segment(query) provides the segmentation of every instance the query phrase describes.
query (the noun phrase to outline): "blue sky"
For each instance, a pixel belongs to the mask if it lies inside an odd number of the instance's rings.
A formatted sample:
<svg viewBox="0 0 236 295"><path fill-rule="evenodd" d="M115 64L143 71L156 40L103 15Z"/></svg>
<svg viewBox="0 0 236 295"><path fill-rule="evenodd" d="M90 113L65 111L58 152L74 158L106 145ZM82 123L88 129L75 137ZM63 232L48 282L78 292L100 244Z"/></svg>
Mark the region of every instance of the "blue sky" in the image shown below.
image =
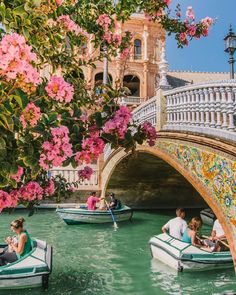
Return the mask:
<svg viewBox="0 0 236 295"><path fill-rule="evenodd" d="M167 37L167 57L169 64L171 70L180 70L203 71L229 71L228 56L224 51L224 44L223 39L228 31L230 23L232 24L235 34L236 32L236 0L172 0L172 7L176 7L176 3L180 3L184 14L186 10L187 6L192 6L195 12L197 19L200 19L206 16L217 18L215 25L212 28L208 37L197 40L193 40L190 45L183 49L178 49L174 37ZM236 51L235 53L235 60L236 58Z"/></svg>

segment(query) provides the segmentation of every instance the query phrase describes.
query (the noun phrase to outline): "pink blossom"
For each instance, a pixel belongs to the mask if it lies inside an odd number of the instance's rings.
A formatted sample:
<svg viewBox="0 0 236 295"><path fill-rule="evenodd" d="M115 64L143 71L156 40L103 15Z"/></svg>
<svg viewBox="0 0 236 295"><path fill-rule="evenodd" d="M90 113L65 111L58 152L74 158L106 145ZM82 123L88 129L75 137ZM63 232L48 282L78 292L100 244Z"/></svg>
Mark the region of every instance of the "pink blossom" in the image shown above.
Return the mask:
<svg viewBox="0 0 236 295"><path fill-rule="evenodd" d="M201 23L207 26L208 27L210 27L214 22L214 20L213 19L209 17L205 17L205 18L201 20Z"/></svg>
<svg viewBox="0 0 236 295"><path fill-rule="evenodd" d="M52 196L54 194L55 190L55 185L53 180L50 180L48 184L44 189L44 192L45 196Z"/></svg>
<svg viewBox="0 0 236 295"><path fill-rule="evenodd" d="M110 15L105 14L103 14L99 16L96 22L97 24L101 26L106 30L108 30L109 25L111 24L111 20L109 16Z"/></svg>
<svg viewBox="0 0 236 295"><path fill-rule="evenodd" d="M73 98L74 92L74 87L70 84L63 79L65 78L54 76L53 75L45 88L46 92L47 92L48 96L60 102L70 103Z"/></svg>
<svg viewBox="0 0 236 295"><path fill-rule="evenodd" d="M179 40L182 42L186 42L187 41L187 37L186 33L181 33L179 36Z"/></svg>
<svg viewBox="0 0 236 295"><path fill-rule="evenodd" d="M36 182L34 181L32 181L26 184L26 185L21 187L18 191L18 196L19 200L28 201L42 200L43 196L43 190L41 186Z"/></svg>
<svg viewBox="0 0 236 295"><path fill-rule="evenodd" d="M55 128L51 128L51 133L52 137L51 141L45 141L42 146L43 150L40 156L39 164L43 169L47 170L52 166L61 166L63 163L67 158L72 156L72 146L69 142L69 131L67 127L65 126L60 126L62 127Z"/></svg>
<svg viewBox="0 0 236 295"><path fill-rule="evenodd" d="M18 166L18 170L16 174L11 175L11 178L15 180L17 183L20 182L21 178L23 174L24 170L21 166Z"/></svg>
<svg viewBox="0 0 236 295"><path fill-rule="evenodd" d="M196 27L194 25L190 25L187 30L187 34L192 37L195 36L196 32Z"/></svg>
<svg viewBox="0 0 236 295"><path fill-rule="evenodd" d="M2 190L0 190L0 211L1 213L3 209L9 207L11 207L11 203L12 204L10 195L6 192Z"/></svg>
<svg viewBox="0 0 236 295"><path fill-rule="evenodd" d="M118 46L120 46L122 41L122 35L120 34L115 33L112 38L114 43Z"/></svg>
<svg viewBox="0 0 236 295"><path fill-rule="evenodd" d="M11 34L6 34L2 39L0 43L0 75L5 76L7 80L17 80L17 82L22 88L32 86L37 86L41 81L39 74L36 69L32 66L31 62L36 62L36 57L35 53L31 53L32 47L26 44L26 41L24 37L16 33Z"/></svg>
<svg viewBox="0 0 236 295"><path fill-rule="evenodd" d="M57 6L61 6L63 1L64 0L55 0L55 1L57 5Z"/></svg>
<svg viewBox="0 0 236 295"><path fill-rule="evenodd" d="M78 173L79 179L83 180L87 179L88 180L90 179L93 173L93 169L91 167L87 166L85 166L84 169L78 171Z"/></svg>
<svg viewBox="0 0 236 295"><path fill-rule="evenodd" d="M154 146L155 144L155 140L157 139L157 135L156 130L152 125L150 122L144 122L142 125L142 129L146 136L147 137L147 141L150 146Z"/></svg>
<svg viewBox="0 0 236 295"><path fill-rule="evenodd" d="M196 19L195 18L195 14L191 6L189 6L188 8L187 6L186 15L187 19L192 20Z"/></svg>
<svg viewBox="0 0 236 295"><path fill-rule="evenodd" d="M130 110L126 107L125 106L121 106L116 112L113 118L107 121L104 126L103 129L104 132L109 134L115 134L119 137L117 138L123 139L127 130L129 122L132 117Z"/></svg>
<svg viewBox="0 0 236 295"><path fill-rule="evenodd" d="M125 48L125 50L124 48L120 54L120 58L122 59L126 59L129 55L130 53L129 48Z"/></svg>
<svg viewBox="0 0 236 295"><path fill-rule="evenodd" d="M28 103L26 107L23 111L20 117L20 122L21 122L24 129L29 125L32 127L36 126L37 124L37 123L41 117L41 112L39 107L38 107L33 103Z"/></svg>
<svg viewBox="0 0 236 295"><path fill-rule="evenodd" d="M170 5L171 1L172 0L164 0L165 3L168 7Z"/></svg>
<svg viewBox="0 0 236 295"><path fill-rule="evenodd" d="M87 114L85 113L84 113L80 116L80 120L85 123L88 122L89 118Z"/></svg>
<svg viewBox="0 0 236 295"><path fill-rule="evenodd" d="M69 15L60 15L62 16L58 17L57 22L58 24L63 26L64 30L67 32L72 32L76 34L74 35L80 36L78 35L83 35L84 37L89 38L89 34L80 27L71 19Z"/></svg>
<svg viewBox="0 0 236 295"><path fill-rule="evenodd" d="M104 39L102 40L104 40L109 44L113 43L112 42L112 33L108 31L109 32L105 32L102 38Z"/></svg>

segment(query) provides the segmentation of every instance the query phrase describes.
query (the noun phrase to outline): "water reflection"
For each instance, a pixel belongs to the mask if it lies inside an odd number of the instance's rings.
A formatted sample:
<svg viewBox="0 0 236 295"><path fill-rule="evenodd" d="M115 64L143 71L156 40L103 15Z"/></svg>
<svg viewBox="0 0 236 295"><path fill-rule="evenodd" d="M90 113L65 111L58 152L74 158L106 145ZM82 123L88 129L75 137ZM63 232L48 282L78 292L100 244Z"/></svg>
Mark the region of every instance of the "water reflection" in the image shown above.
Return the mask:
<svg viewBox="0 0 236 295"><path fill-rule="evenodd" d="M183 295L192 294L196 295L211 294L218 295L229 292L236 292L236 283L232 278L235 274L233 269L219 270L206 271L196 272L185 272L179 273L179 272L164 264L156 259L151 259L151 275L152 285L158 289L160 289L165 292L165 294L175 295L179 294Z"/></svg>

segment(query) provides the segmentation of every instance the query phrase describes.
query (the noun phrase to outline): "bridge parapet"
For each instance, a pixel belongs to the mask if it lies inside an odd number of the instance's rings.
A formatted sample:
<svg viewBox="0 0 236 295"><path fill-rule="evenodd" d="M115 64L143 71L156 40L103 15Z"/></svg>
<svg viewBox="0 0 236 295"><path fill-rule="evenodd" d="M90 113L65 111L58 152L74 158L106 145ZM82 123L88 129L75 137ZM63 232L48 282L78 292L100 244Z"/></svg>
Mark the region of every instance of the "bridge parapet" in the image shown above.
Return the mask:
<svg viewBox="0 0 236 295"><path fill-rule="evenodd" d="M193 84L187 86L176 88L172 90L164 91L159 90L156 96L142 104L133 111L134 120L141 123L145 121L148 121L159 130L191 132L220 138L236 142L236 80L226 80L221 81Z"/></svg>

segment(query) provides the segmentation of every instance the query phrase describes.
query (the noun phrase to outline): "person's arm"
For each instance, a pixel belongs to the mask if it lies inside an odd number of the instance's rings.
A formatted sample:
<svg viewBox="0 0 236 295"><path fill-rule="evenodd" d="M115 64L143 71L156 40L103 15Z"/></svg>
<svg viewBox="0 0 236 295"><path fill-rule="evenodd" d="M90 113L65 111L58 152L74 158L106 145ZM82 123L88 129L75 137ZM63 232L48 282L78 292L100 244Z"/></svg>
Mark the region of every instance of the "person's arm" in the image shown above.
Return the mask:
<svg viewBox="0 0 236 295"><path fill-rule="evenodd" d="M162 228L162 232L165 233L169 230L169 222L167 222Z"/></svg>
<svg viewBox="0 0 236 295"><path fill-rule="evenodd" d="M191 230L189 234L191 238L191 244L194 246L199 247L197 246L202 246L201 242L197 239L197 232L192 230Z"/></svg>
<svg viewBox="0 0 236 295"><path fill-rule="evenodd" d="M26 234L21 234L20 237L19 241L17 246L12 243L10 244L13 250L18 254L22 254L24 250L25 244L27 240L27 238Z"/></svg>
<svg viewBox="0 0 236 295"><path fill-rule="evenodd" d="M216 238L216 231L213 229L211 233L211 239L214 241Z"/></svg>

